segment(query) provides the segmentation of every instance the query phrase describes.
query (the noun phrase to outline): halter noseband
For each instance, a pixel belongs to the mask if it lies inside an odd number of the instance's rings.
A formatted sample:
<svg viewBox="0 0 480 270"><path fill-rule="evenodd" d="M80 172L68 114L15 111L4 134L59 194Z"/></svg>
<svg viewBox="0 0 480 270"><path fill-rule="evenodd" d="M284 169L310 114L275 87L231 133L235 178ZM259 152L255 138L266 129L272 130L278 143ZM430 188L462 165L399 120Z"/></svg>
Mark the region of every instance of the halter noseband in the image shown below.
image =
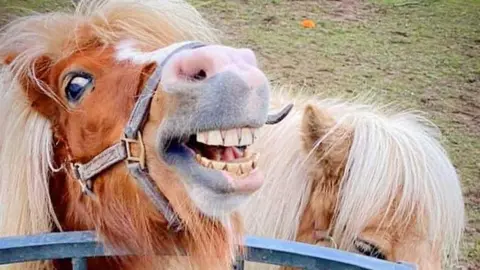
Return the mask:
<svg viewBox="0 0 480 270"><path fill-rule="evenodd" d="M152 179L148 173L148 168L146 167L145 150L141 132L146 121L152 99L157 87L161 80L163 67L174 54L186 49L192 49L207 46L198 42L191 42L177 48L168 55L156 68L147 81L136 103L128 121L125 127L123 136L120 141L106 149L86 163L70 163L71 168L75 178L80 183L83 193L92 196L94 195L92 188L94 177L116 163L125 160L130 173L135 178L137 183L151 200L155 206L164 216L170 227L177 231L181 229L180 221L176 214L170 206L164 195L156 189ZM133 156L131 145L137 144L140 152L138 156Z"/></svg>

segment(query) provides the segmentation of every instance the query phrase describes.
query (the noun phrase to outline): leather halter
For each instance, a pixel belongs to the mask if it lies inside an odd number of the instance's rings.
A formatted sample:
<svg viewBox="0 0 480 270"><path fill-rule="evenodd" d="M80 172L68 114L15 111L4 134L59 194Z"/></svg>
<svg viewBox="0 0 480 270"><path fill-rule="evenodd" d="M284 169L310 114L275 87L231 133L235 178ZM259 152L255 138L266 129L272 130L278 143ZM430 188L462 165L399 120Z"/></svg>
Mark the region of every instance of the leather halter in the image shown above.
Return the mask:
<svg viewBox="0 0 480 270"><path fill-rule="evenodd" d="M177 231L181 229L180 221L176 214L170 206L164 195L156 189L152 179L148 173L148 168L146 167L145 150L141 132L146 121L153 96L161 80L163 67L173 55L185 49L192 49L207 46L198 42L191 42L177 48L172 52L157 66L144 87L136 103L128 121L125 127L123 136L120 141L106 149L86 163L70 163L71 168L75 178L80 183L83 193L90 196L94 196L93 189L93 183L94 177L121 161L125 161L131 175L135 178L137 183L151 200L157 209L163 214L169 225L169 227ZM133 156L131 146L136 143L140 150L139 156Z"/></svg>

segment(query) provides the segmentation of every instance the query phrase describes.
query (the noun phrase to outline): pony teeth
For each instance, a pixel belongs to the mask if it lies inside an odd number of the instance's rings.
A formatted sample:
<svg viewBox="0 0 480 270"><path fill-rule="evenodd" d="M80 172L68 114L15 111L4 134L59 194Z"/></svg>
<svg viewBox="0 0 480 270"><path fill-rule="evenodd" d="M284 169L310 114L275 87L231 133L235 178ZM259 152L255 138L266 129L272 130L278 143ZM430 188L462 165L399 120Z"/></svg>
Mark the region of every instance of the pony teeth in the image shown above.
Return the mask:
<svg viewBox="0 0 480 270"><path fill-rule="evenodd" d="M199 164L200 164L204 167L211 169L225 171L233 174L240 175L247 174L257 167L259 157L259 153L254 153L248 157L242 158L242 162L227 162L217 161L211 160L201 156L200 154L197 154L195 158Z"/></svg>
<svg viewBox="0 0 480 270"><path fill-rule="evenodd" d="M209 145L222 146L227 146L225 147L234 146L247 146L253 144L257 137L258 128L235 128L235 129L221 130L214 130L196 133L197 141L198 142Z"/></svg>

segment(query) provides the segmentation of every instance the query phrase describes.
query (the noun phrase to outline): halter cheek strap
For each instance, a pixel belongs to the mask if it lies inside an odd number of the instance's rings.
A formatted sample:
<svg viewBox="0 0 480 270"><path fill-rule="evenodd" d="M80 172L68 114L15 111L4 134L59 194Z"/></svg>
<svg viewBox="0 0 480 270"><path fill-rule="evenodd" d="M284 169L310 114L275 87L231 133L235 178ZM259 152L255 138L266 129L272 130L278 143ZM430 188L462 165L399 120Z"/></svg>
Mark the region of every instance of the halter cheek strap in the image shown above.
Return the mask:
<svg viewBox="0 0 480 270"><path fill-rule="evenodd" d="M180 220L169 204L167 199L156 187L153 180L148 173L148 169L146 165L145 148L141 132L146 121L150 107L151 102L162 76L162 71L165 65L172 56L182 50L189 49L193 49L205 46L204 44L197 42L191 42L177 48L166 57L156 68L149 78L138 99L127 123L125 127L123 136L120 141L106 149L86 163L70 163L73 175L80 184L82 188L82 192L93 197L93 181L96 176L121 161L125 161L131 175L135 178L136 182L150 199L157 209L163 214L169 225L169 227L177 231L181 229ZM138 151L138 156L133 156L132 145L137 145Z"/></svg>

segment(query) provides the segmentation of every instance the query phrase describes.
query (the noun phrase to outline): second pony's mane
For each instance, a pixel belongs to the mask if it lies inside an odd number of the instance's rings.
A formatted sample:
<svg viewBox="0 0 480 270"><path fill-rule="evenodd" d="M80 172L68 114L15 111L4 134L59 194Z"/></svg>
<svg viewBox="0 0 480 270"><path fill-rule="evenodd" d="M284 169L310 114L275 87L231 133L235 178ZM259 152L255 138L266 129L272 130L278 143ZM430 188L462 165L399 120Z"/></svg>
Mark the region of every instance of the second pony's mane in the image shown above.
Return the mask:
<svg viewBox="0 0 480 270"><path fill-rule="evenodd" d="M68 56L80 49L99 41L106 46L115 46L125 40L134 40L138 46L144 50L154 50L176 41L189 40L201 40L205 42L217 42L214 32L194 9L183 1L174 0L154 1L149 0L137 1L115 1L81 1L74 11L35 14L17 19L6 25L0 37L0 65L3 60L12 60L8 52L18 52L10 66L0 66L0 153L0 236L25 235L52 231L54 222L60 230L60 225L56 220L50 198L48 181L52 172L57 169L52 156L53 142L51 126L48 120L32 109L18 81L26 77L35 82L40 83L35 72L35 60L42 56L47 56L55 62ZM39 263L22 264L21 269L38 269ZM41 84L45 93L53 97L53 91ZM96 40L85 39L94 35Z"/></svg>
<svg viewBox="0 0 480 270"><path fill-rule="evenodd" d="M266 182L262 188L242 211L246 221L245 227L248 233L294 241L300 219L311 190L307 164L312 164L313 153L327 137L335 134L335 129L342 127L352 128L354 134L347 161L344 175L340 183L340 192L335 211L336 221L330 230L334 239L342 239L336 244L343 249L350 249L352 241L385 206L395 205L391 213L393 218L381 222L389 222L406 227L411 219L415 219L420 228L426 224L429 232L419 232L433 243L443 243L433 249L440 248L444 264L450 264L458 258L458 250L464 224L464 215L460 184L455 170L439 141L440 137L437 127L418 113L403 112L387 107L376 106L372 103L356 101L349 102L333 99L321 99L305 95L300 91L294 92L278 89L272 91L274 103L294 102L295 106L290 115L280 124L265 129L255 147L262 150L262 168L266 175ZM308 153L300 150L300 118L307 104L311 104L324 111L335 120L336 124ZM341 138L334 138L339 144L345 141Z"/></svg>
<svg viewBox="0 0 480 270"><path fill-rule="evenodd" d="M294 240L305 205L309 201L308 193L310 189L310 181L308 181L308 160L300 144L301 138L300 127L304 111L298 109L299 105L296 99L291 113L279 124L274 126L265 126L260 131L259 140L253 146L256 152L260 153L259 167L261 168L266 180L262 187L242 208L242 213L245 221L247 233L265 237L287 240ZM293 102L288 95L280 95L272 91L274 95L271 101L271 106L280 108L281 106Z"/></svg>

